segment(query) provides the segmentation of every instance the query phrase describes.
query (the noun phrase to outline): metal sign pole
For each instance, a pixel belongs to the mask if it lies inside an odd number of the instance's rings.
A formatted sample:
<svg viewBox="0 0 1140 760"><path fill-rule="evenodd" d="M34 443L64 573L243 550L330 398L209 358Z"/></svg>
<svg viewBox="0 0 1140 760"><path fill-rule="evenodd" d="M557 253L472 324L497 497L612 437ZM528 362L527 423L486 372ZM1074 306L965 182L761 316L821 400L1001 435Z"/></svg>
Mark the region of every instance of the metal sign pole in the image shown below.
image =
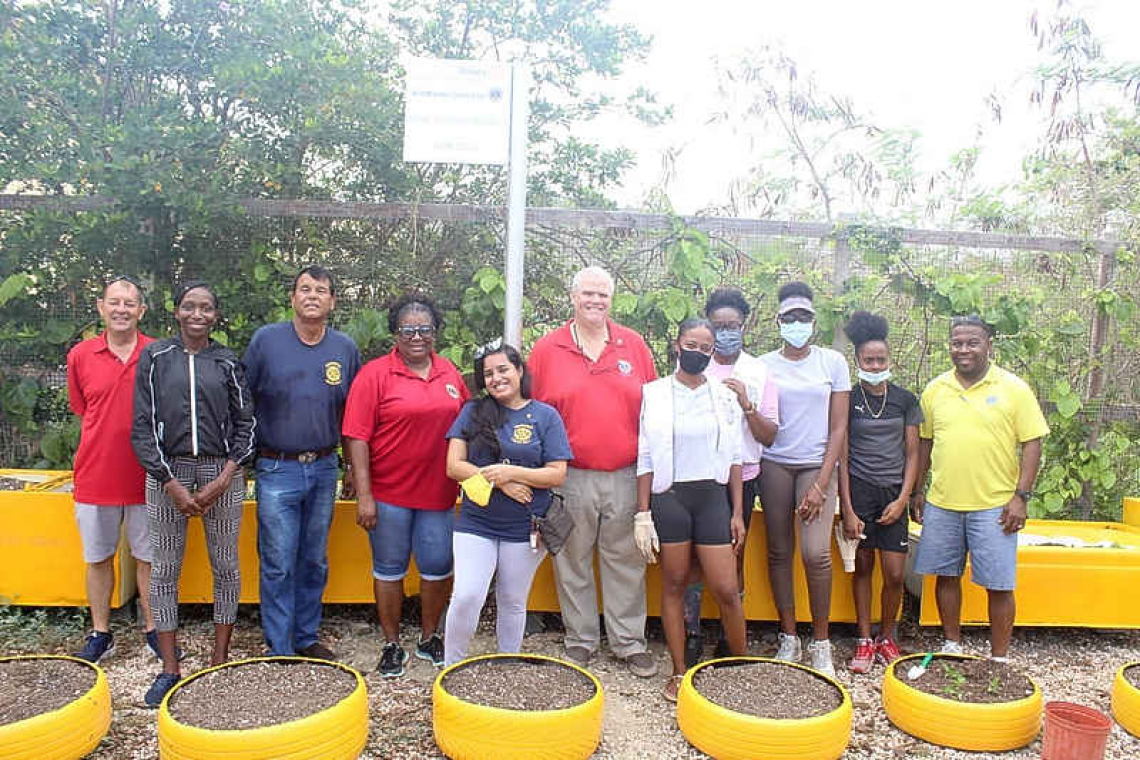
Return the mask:
<svg viewBox="0 0 1140 760"><path fill-rule="evenodd" d="M511 98L508 173L507 246L505 269L505 301L503 337L507 343L522 350L522 319L526 193L526 167L529 78L529 72L525 64L514 63L511 72Z"/></svg>

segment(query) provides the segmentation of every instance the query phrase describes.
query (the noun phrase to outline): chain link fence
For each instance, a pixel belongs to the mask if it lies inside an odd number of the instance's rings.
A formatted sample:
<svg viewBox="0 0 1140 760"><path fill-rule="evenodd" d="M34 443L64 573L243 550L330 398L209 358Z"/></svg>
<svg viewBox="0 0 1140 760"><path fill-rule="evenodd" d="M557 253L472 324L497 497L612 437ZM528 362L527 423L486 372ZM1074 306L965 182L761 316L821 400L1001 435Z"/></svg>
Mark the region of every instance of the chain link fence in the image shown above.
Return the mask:
<svg viewBox="0 0 1140 760"><path fill-rule="evenodd" d="M816 289L821 342L842 346L841 321L855 308L865 308L888 316L896 379L917 392L930 378L950 367L946 346L949 314L978 312L998 325L997 361L1030 381L1044 403L1081 401L1076 416L1093 433L1113 424L1135 439L1140 428L1137 362L1140 358L1140 282L1129 273L1127 253L1116 243L984 234L717 218L683 218L613 211L532 208L528 212L524 296L524 343L528 344L570 316L567 287L574 272L589 263L605 266L616 278L615 317L644 331L663 371L669 364L668 343L680 309L693 313L702 309L707 292L719 284L740 287L753 307L745 347L756 354L779 346L774 318L776 289L785 282L800 278ZM163 337L172 331L169 296L173 283L198 276L218 287L223 313L222 336L240 354L256 326L288 316L288 289L298 268L318 262L334 271L340 284L333 324L355 336L369 357L389 348L384 307L400 293L416 289L432 295L448 313L441 345L463 367L472 347L497 335L501 325L504 216L502 209L464 206L249 200L240 203L202 230L179 230L177 220L120 213L114 203L102 199L66 200L8 196L0 199L0 281L19 271L36 277L18 293L0 294L0 463L9 467L43 462L43 436L66 421L64 362L69 346L98 329L94 297L109 274L140 276L151 294L144 330ZM1092 368L1103 372L1104 390L1091 399L1084 394Z"/></svg>

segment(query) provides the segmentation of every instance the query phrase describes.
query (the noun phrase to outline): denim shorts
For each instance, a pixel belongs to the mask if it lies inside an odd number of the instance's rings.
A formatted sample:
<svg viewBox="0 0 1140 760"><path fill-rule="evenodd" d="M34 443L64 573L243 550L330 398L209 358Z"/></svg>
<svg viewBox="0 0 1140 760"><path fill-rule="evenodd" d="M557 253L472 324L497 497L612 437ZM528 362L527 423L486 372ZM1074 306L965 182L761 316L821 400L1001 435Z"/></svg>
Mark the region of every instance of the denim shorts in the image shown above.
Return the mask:
<svg viewBox="0 0 1140 760"><path fill-rule="evenodd" d="M414 554L420 576L425 581L443 580L451 576L453 569L452 538L454 509L434 510L408 508L377 501L377 524L368 534L372 553L374 579L385 581L400 581L407 575L410 557Z"/></svg>
<svg viewBox="0 0 1140 760"><path fill-rule="evenodd" d="M1016 585L1017 532L1006 534L999 521L1004 506L975 511L960 511L944 509L926 502L923 512L923 527L914 567L915 573L945 576L961 576L964 570L967 552L970 556L972 581L988 590L1013 591Z"/></svg>

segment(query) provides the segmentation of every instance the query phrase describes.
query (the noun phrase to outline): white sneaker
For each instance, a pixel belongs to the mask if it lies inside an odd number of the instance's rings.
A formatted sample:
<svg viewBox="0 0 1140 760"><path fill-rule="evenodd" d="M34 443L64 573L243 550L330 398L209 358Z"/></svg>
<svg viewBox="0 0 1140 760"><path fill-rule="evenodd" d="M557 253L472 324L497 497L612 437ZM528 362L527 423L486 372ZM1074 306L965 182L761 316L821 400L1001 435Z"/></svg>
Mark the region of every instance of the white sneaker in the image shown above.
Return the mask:
<svg viewBox="0 0 1140 760"><path fill-rule="evenodd" d="M959 655L964 654L964 649L962 645L959 641L954 641L947 639L945 639L940 651L941 654Z"/></svg>
<svg viewBox="0 0 1140 760"><path fill-rule="evenodd" d="M775 660L790 662L799 662L802 657L801 643L798 636L780 632L778 635L779 648L775 656Z"/></svg>
<svg viewBox="0 0 1140 760"><path fill-rule="evenodd" d="M807 649L810 661L810 666L814 669L830 677L835 677L835 672L832 659L832 649L830 641L826 639L817 641L813 640L808 644Z"/></svg>

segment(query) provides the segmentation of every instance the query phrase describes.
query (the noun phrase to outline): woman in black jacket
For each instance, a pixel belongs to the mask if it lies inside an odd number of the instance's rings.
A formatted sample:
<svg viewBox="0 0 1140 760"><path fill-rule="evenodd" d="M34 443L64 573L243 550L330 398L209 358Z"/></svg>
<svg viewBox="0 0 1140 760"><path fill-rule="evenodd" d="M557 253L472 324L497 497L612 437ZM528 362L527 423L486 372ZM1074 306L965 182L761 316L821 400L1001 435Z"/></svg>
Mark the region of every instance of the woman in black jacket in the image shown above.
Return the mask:
<svg viewBox="0 0 1140 760"><path fill-rule="evenodd" d="M149 594L164 668L145 695L146 705L156 707L181 677L176 644L178 588L189 517L202 517L214 579L215 644L210 664L225 663L237 611L240 586L237 546L245 488L242 466L253 454L253 408L240 362L231 351L208 337L218 318L217 295L203 282L190 282L178 289L174 301L178 335L149 344L140 355L136 379L131 445L147 473L146 496L154 556Z"/></svg>

